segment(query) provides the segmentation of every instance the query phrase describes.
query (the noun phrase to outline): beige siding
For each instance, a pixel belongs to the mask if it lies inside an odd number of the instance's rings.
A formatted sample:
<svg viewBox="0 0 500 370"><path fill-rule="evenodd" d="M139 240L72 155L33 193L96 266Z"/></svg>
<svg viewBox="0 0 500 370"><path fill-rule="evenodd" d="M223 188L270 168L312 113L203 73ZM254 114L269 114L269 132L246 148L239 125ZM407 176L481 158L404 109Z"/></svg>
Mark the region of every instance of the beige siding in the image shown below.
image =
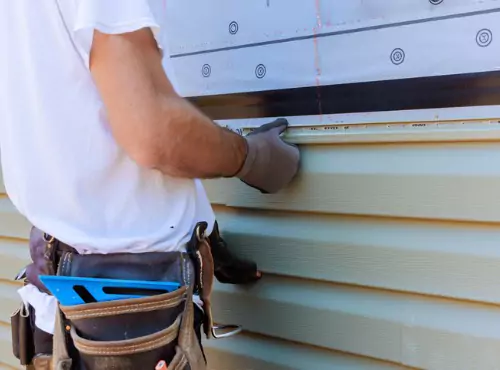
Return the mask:
<svg viewBox="0 0 500 370"><path fill-rule="evenodd" d="M267 275L258 285L246 288L217 285L215 316L223 322L241 322L249 334L265 336L261 344L277 339L290 353L285 365L292 369L300 369L296 359L321 348L332 356L325 360L332 369L349 368L336 362L337 353L349 353L361 361L352 365L356 370L391 364L421 369L466 370L478 369L487 370L500 369L500 295L498 287L500 283L500 199L497 195L500 184L500 147L494 142L462 143L418 143L318 145L302 145L303 165L301 175L289 189L277 195L262 195L236 180L205 181L227 241L243 255L256 259ZM228 360L236 369L246 343L243 338L241 346L236 342L227 344ZM381 360L377 365L365 363L368 358ZM262 369L273 369L271 357ZM296 348L301 343L302 356Z"/></svg>
<svg viewBox="0 0 500 370"><path fill-rule="evenodd" d="M0 301L0 369L20 369L22 368L12 354L11 347L10 315L15 310L20 302L16 291L21 285L13 281L14 276L18 273L21 268L26 265L29 259L29 252L27 242L27 238L29 231L29 225L24 218L18 214L12 204L6 196L0 194Z"/></svg>
<svg viewBox="0 0 500 370"><path fill-rule="evenodd" d="M276 195L262 195L234 179L208 182L213 201L234 207L305 212L322 212L332 214L357 215L492 222L500 222L500 197L496 196L500 183L500 169L493 164L500 162L500 145L494 143L447 143L423 144L415 143L375 145L319 145L303 147L303 170L299 178L292 187Z"/></svg>
<svg viewBox="0 0 500 370"><path fill-rule="evenodd" d="M379 370L402 369L483 370L500 369L500 246L500 201L495 190L500 187L500 150L496 143L478 143L303 145L303 170L301 176L289 189L278 195L263 195L234 180L206 181L207 188L225 237L241 254L256 259L266 275L261 282L248 288L216 283L214 311L218 322L242 323L246 331L236 338L205 342L212 370L259 369L265 370L334 369ZM18 368L10 353L9 315L18 302L12 277L28 260L27 237L30 225L16 211L6 196L0 198L0 297L2 301L0 312L0 368Z"/></svg>
<svg viewBox="0 0 500 370"><path fill-rule="evenodd" d="M296 344L281 340L272 339L268 337L252 335L247 333L234 338L215 341L206 342L210 370L293 370L300 369L329 370L335 369L344 370L403 370L409 368L338 352L326 350L302 344Z"/></svg>
<svg viewBox="0 0 500 370"><path fill-rule="evenodd" d="M2 340L10 341L10 335L9 326L11 313L16 309L20 301L16 291L21 285L13 280L14 276L29 262L29 251L27 241L30 226L26 220L18 214L12 204L7 197L0 197L0 253L1 257L0 274L0 298L2 303L0 306L0 328L8 333L6 335L2 332L1 336ZM5 354L11 355L10 346ZM2 353L1 359L7 358ZM4 352L6 347L2 346Z"/></svg>

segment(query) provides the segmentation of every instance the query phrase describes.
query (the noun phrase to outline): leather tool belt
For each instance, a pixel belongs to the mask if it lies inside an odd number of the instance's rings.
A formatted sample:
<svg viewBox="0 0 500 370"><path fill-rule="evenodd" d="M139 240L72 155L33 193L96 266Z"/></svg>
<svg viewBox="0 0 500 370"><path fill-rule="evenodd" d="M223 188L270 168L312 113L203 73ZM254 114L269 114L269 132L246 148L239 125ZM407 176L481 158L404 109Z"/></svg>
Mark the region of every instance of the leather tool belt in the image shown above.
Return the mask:
<svg viewBox="0 0 500 370"><path fill-rule="evenodd" d="M206 370L206 362L201 343L200 325L207 336L217 338L232 335L240 331L240 327L232 325L218 327L214 326L211 311L211 295L214 277L214 264L208 239L205 234L207 223L198 223L186 248L186 252L156 252L136 254L121 253L104 255L98 254L80 255L72 248L35 228L31 231L30 246L33 263L26 268L25 282L33 284L43 291L48 292L39 279L37 275L55 275L118 279L165 281L174 281L181 284L181 288L173 292L140 298L88 303L67 307L59 305L54 334L50 339L53 348L40 350L35 336L50 336L35 327L33 310L23 306L11 316L14 353L23 365L29 365L37 369L80 370L109 369L154 369L159 361L165 360L169 370ZM192 302L194 294L198 294L203 302L203 314Z"/></svg>

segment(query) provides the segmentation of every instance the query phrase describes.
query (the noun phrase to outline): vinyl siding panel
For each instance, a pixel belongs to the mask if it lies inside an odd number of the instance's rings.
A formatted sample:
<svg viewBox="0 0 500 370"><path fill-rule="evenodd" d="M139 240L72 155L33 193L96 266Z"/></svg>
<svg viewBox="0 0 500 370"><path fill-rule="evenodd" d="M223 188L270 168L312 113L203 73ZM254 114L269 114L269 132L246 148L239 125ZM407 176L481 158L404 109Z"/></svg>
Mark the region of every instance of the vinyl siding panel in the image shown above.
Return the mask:
<svg viewBox="0 0 500 370"><path fill-rule="evenodd" d="M500 197L496 196L500 183L500 167L493 164L500 163L500 146L495 142L485 143L421 143L354 145L308 145L302 147L302 172L292 186L276 195L261 194L234 179L206 181L213 202L230 206L258 209L374 216L489 222L500 222Z"/></svg>
<svg viewBox="0 0 500 370"><path fill-rule="evenodd" d="M30 224L18 213L5 193L5 189L1 171L0 172L0 369L22 369L17 359L12 355L10 323L10 316L17 308L20 302L20 298L16 291L22 284L17 283L13 279L16 275L29 261L29 250L27 240L30 228Z"/></svg>
<svg viewBox="0 0 500 370"><path fill-rule="evenodd" d="M25 218L19 214L11 202L7 197L0 197L0 235L4 237L22 239L27 240L29 236L30 228L31 226Z"/></svg>
<svg viewBox="0 0 500 370"><path fill-rule="evenodd" d="M260 369L273 370L288 370L303 369L326 370L356 370L360 369L373 370L398 370L411 369L406 367L351 355L339 352L328 351L320 348L273 339L263 336L243 334L233 338L207 342L206 345L210 370Z"/></svg>
<svg viewBox="0 0 500 370"><path fill-rule="evenodd" d="M500 228L494 224L464 223L387 218L357 217L311 213L261 212L217 206L216 210L219 221L224 228L224 237L243 256L255 259L261 268L274 274L393 290L412 292L500 304L500 249L498 245L500 238Z"/></svg>
<svg viewBox="0 0 500 370"><path fill-rule="evenodd" d="M255 286L241 287L217 284L215 296L215 316L221 322L242 324L247 332L280 341L285 346L300 346L306 352L320 348L334 356L338 353L349 354L362 360L373 359L386 366L398 366L416 369L472 370L500 369L500 356L497 349L500 344L500 315L498 287L500 282L500 226L499 199L496 194L500 184L499 149L497 142L425 142L425 135L418 142L358 144L354 143L302 144L302 173L287 190L274 195L262 194L234 179L205 181L225 238L240 255L256 260L266 276ZM231 356L244 352L235 342L227 347ZM359 362L353 368L365 369L369 365ZM329 368L336 368L332 356Z"/></svg>
<svg viewBox="0 0 500 370"><path fill-rule="evenodd" d="M0 369L22 369L17 360L12 354L11 345L10 316L17 308L20 302L20 299L16 291L22 285L13 281L14 276L29 262L29 251L26 239L29 233L30 226L24 217L20 216L6 196L0 196L0 303Z"/></svg>
<svg viewBox="0 0 500 370"><path fill-rule="evenodd" d="M500 344L500 311L485 305L450 301L412 295L308 281L270 276L251 289L218 288L215 297L217 317L224 322L240 322L249 331L337 351L341 351L424 369L492 369L500 363L498 348Z"/></svg>
<svg viewBox="0 0 500 370"><path fill-rule="evenodd" d="M290 188L279 194L265 196L233 179L205 182L224 235L230 246L242 255L256 260L265 273L264 279L252 286L240 287L216 283L214 295L214 314L218 322L243 324L245 332L235 338L205 341L211 370L241 370L254 369L273 370L326 369L387 370L391 369L500 370L500 295L497 288L500 283L500 227L495 185L500 179L499 152L496 143L465 143L442 143L302 145L303 158L302 173ZM0 198L0 341L0 368L19 368L10 351L9 316L18 303L17 286L11 279L28 260L27 240L30 225L15 209L6 196Z"/></svg>
<svg viewBox="0 0 500 370"><path fill-rule="evenodd" d="M23 369L18 363L16 357L12 356L11 345L11 336L10 327L8 323L1 322L0 325L0 369Z"/></svg>

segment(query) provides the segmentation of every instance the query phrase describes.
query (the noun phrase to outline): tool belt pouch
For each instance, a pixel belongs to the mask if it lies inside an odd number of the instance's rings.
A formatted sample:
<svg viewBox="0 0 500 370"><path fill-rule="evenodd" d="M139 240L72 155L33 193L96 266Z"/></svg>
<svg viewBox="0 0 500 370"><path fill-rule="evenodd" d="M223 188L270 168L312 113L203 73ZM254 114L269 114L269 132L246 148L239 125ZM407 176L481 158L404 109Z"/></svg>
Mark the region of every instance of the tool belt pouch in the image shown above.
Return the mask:
<svg viewBox="0 0 500 370"><path fill-rule="evenodd" d="M23 303L21 303L19 308L11 315L10 319L11 323L12 345L12 350L15 357L19 360L21 365L28 365L31 363L34 356L34 341L31 320L30 309Z"/></svg>
<svg viewBox="0 0 500 370"><path fill-rule="evenodd" d="M158 362L162 360L166 361L169 370L206 370L206 364L194 328L194 309L192 300L193 288L192 263L179 253L175 253L178 257L171 262L181 268L165 267L166 274L171 276L163 276L162 280L181 282L181 287L172 292L139 298L89 303L73 306L60 306L62 314L61 328L66 334L67 341L72 347L69 352L73 354L72 369L78 370L111 369L154 369ZM134 279L144 279L148 276L129 276L105 276L109 278ZM80 272L77 276L90 276ZM126 265L121 270L129 270Z"/></svg>

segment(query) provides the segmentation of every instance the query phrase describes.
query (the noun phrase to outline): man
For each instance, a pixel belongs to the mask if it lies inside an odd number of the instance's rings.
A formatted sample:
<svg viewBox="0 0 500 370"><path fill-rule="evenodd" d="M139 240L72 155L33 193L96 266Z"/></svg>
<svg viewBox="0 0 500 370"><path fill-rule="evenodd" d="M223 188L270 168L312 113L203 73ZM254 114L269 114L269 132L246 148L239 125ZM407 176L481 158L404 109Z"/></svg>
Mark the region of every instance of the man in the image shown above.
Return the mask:
<svg viewBox="0 0 500 370"><path fill-rule="evenodd" d="M0 146L5 186L14 205L34 225L30 241L33 264L28 267L27 284L19 292L30 310L34 338L22 328L23 314L13 315L13 332L20 342L13 345L16 355L37 368L53 367L80 369L152 369L159 360L165 360L170 368L198 370L206 368L201 348L199 328L202 323L206 334L211 334L210 297L214 263L222 279L233 282L227 249L217 252L213 246L225 246L218 233L213 212L199 179L234 177L263 192L274 193L287 186L297 172L299 161L298 149L281 141L280 135L287 127L287 120L278 120L263 126L246 138L220 127L177 94L165 71L169 64L164 2L160 0L18 0L0 2L0 87ZM177 282L181 287L173 292L150 297L59 307L40 280L39 275L55 275ZM237 282L253 280L247 276ZM218 257L227 259L217 265Z"/></svg>

